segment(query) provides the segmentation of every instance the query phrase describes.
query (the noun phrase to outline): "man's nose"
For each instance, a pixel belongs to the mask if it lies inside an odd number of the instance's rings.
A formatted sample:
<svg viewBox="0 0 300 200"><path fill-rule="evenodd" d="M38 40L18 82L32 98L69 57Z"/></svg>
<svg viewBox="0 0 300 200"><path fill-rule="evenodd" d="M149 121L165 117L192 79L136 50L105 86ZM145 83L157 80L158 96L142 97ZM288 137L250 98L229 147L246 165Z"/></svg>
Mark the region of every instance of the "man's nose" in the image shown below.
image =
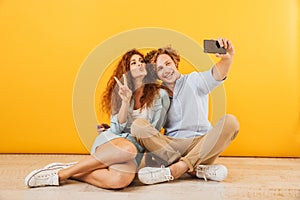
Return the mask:
<svg viewBox="0 0 300 200"><path fill-rule="evenodd" d="M170 68L166 67L163 68L163 73L165 74L169 74L171 72Z"/></svg>

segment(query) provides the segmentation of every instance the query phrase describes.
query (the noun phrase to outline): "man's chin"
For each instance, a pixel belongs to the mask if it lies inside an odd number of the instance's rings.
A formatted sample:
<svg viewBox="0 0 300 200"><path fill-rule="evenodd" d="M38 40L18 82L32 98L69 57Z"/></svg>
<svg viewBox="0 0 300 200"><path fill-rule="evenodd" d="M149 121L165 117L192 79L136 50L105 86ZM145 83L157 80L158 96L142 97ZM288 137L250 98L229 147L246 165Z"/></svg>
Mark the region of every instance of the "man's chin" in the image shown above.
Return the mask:
<svg viewBox="0 0 300 200"><path fill-rule="evenodd" d="M167 84L171 84L175 83L175 80L164 80L166 81L162 81L165 82Z"/></svg>

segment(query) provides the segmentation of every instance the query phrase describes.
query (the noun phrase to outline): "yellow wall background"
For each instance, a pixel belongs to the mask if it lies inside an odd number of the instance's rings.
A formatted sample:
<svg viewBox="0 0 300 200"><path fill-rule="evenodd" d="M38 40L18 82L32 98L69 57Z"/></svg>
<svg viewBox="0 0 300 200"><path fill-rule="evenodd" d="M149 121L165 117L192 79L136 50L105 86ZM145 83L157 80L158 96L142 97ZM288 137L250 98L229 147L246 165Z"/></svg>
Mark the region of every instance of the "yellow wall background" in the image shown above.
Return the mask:
<svg viewBox="0 0 300 200"><path fill-rule="evenodd" d="M96 46L108 38L123 31L144 27L159 27L175 30L192 38L202 45L202 39L224 36L234 42L236 53L229 79L225 83L227 98L227 112L235 114L240 121L241 126L240 135L222 155L250 156L300 157L300 95L299 22L299 1L291 0L261 1L257 0L249 1L228 0L202 1L195 0L183 1L166 0L138 1L114 1L92 0L87 1L71 0L29 0L25 1L15 0L0 0L0 92L1 96L0 105L0 153L88 153L78 136L74 123L72 109L72 93L77 74L83 61Z"/></svg>

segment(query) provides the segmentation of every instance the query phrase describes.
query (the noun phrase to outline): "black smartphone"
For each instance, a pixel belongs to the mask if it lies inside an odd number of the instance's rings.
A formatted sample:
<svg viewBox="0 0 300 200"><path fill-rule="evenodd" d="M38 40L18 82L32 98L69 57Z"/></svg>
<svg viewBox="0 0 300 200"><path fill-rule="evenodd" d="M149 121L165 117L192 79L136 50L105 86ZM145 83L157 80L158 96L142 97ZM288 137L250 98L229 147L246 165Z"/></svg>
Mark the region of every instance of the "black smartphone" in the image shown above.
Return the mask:
<svg viewBox="0 0 300 200"><path fill-rule="evenodd" d="M216 40L204 40L204 52L207 53L213 53L226 54L226 52L227 52L225 48L220 46L219 42Z"/></svg>

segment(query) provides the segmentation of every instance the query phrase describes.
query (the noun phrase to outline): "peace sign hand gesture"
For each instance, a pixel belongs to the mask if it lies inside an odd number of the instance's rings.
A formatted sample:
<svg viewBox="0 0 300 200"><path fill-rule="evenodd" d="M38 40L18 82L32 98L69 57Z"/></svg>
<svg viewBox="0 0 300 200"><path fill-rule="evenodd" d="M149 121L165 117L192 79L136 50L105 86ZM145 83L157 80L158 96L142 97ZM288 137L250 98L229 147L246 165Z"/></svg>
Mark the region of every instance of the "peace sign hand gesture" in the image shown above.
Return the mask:
<svg viewBox="0 0 300 200"><path fill-rule="evenodd" d="M115 76L114 78L116 81L119 87L119 91L118 93L123 102L128 103L130 102L132 94L132 92L128 87L127 80L125 74L123 74L124 84L124 86Z"/></svg>

